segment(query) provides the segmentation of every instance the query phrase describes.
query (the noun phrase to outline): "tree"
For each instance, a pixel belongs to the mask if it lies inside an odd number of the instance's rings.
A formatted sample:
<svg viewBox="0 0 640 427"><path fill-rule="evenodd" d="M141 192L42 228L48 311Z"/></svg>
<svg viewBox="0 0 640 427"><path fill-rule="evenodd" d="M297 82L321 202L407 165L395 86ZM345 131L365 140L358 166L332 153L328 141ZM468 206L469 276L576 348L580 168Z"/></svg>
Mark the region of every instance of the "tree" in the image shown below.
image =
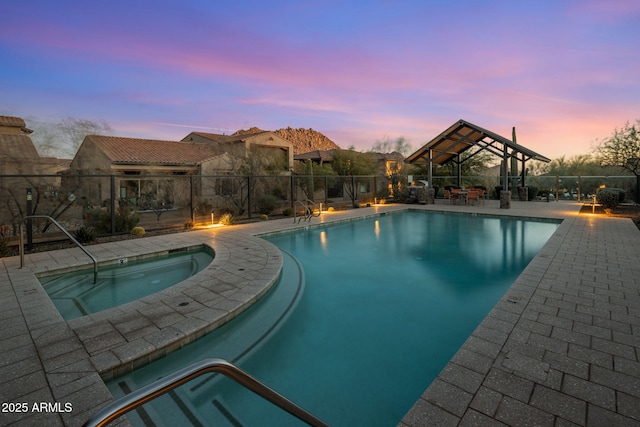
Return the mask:
<svg viewBox="0 0 640 427"><path fill-rule="evenodd" d="M351 150L336 150L333 158L332 167L336 174L343 178L343 185L352 202L352 204L355 208L358 193L357 192L358 186L356 177L374 174L376 169L376 158L370 153L361 153Z"/></svg>
<svg viewBox="0 0 640 427"><path fill-rule="evenodd" d="M288 165L285 158L275 152L264 152L260 146L251 145L244 156L244 147L230 150L228 163L230 171L228 178L222 179L217 189L218 193L241 215L245 212L250 199L255 200L255 194L272 194L276 192L274 186L259 180L263 175L277 175L282 173Z"/></svg>
<svg viewBox="0 0 640 427"><path fill-rule="evenodd" d="M112 133L112 128L107 122L103 121L95 122L90 120L67 117L56 123L50 123L36 122L34 132L31 138L38 149L42 154L58 156L65 158L70 158L74 157L78 149L87 135L96 134L103 135Z"/></svg>
<svg viewBox="0 0 640 427"><path fill-rule="evenodd" d="M615 129L610 137L605 139L600 142L596 149L596 153L601 165L606 166L614 166L630 172L636 176L636 203L640 203L640 118L632 126L628 121L622 129Z"/></svg>
<svg viewBox="0 0 640 427"><path fill-rule="evenodd" d="M336 173L328 163L319 164L311 162L311 170L309 170L309 162L296 161L294 164L293 173L298 176L303 177L303 179L297 179L296 181L300 189L304 192L308 199L314 200L313 191L326 190L327 185L332 186L335 179ZM312 177L312 182L307 178Z"/></svg>
<svg viewBox="0 0 640 427"><path fill-rule="evenodd" d="M392 140L388 137L382 141L376 141L376 142L369 151L372 152L385 153L389 153L396 152L401 154L405 157L413 151L412 146L408 143L404 137L400 137L395 140Z"/></svg>
<svg viewBox="0 0 640 427"><path fill-rule="evenodd" d="M57 220L68 210L73 206L76 199L72 195L79 189L76 187L70 187L64 191L60 191L56 188L53 192L49 191L50 185L43 179L36 176L23 178L26 185L16 185L16 181L11 181L10 185L0 186L0 199L4 203L0 210L2 214L2 220L11 222L14 226L14 235L22 218L28 215L24 205L25 193L23 193L25 186L31 189L32 206L31 215L47 215ZM36 227L41 228L39 232L46 232L52 224L49 220L44 221L36 220Z"/></svg>

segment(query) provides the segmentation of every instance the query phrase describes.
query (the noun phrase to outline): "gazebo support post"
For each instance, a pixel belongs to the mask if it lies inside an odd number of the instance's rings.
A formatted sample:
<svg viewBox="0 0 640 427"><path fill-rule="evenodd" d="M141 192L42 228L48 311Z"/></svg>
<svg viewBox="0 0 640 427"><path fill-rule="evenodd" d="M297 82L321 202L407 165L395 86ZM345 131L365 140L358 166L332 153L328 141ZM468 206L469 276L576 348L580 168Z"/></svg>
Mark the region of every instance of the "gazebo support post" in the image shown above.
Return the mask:
<svg viewBox="0 0 640 427"><path fill-rule="evenodd" d="M508 147L505 144L503 147L503 182L502 189L499 195L500 205L500 209L510 209L511 205L511 193L509 190L509 181L508 177L509 161Z"/></svg>
<svg viewBox="0 0 640 427"><path fill-rule="evenodd" d="M462 186L461 153L474 146L479 147L478 152L484 150L502 159L500 184L508 197L502 207L510 208L511 193L509 185L509 159L514 160L512 188L520 185L524 187L526 175L525 161L530 159L549 163L551 160L525 147L518 145L515 140L515 126L513 130L513 141L461 119L405 159L406 163L411 164L415 163L426 164L430 171L434 164L439 165L455 163L457 167L457 184ZM429 175L429 186L433 187L433 177ZM640 175L639 177L638 196L640 200ZM465 161L473 157L471 154ZM501 198L501 194L497 194L497 198ZM522 170L518 171L520 165ZM456 175L452 170L452 175Z"/></svg>
<svg viewBox="0 0 640 427"><path fill-rule="evenodd" d="M433 188L433 181L432 183L433 177L433 173L432 169L433 163L433 151L429 149L428 153L427 166L427 176L428 186L429 188Z"/></svg>
<svg viewBox="0 0 640 427"><path fill-rule="evenodd" d="M456 158L457 172L457 186L460 187L461 187L462 183L462 177L461 164L460 157L461 159L460 153L458 153Z"/></svg>

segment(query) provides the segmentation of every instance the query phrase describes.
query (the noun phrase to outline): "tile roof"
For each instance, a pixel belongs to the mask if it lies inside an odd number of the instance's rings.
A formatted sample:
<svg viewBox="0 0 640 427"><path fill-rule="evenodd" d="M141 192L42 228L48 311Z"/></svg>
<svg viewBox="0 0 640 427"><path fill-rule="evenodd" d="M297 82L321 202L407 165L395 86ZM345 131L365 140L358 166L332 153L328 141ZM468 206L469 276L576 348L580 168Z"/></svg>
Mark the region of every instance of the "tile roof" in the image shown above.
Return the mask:
<svg viewBox="0 0 640 427"><path fill-rule="evenodd" d="M211 144L129 138L111 136L89 135L85 140L91 140L113 163L128 164L186 165L197 165L207 160L225 154L220 150Z"/></svg>
<svg viewBox="0 0 640 427"><path fill-rule="evenodd" d="M335 148L331 150L315 150L308 152L294 155L294 160L303 160L310 159L318 161L331 161L336 151Z"/></svg>
<svg viewBox="0 0 640 427"><path fill-rule="evenodd" d="M201 132L192 132L184 138L186 139L189 135L196 135L210 140L216 142L220 142L225 141L229 139L230 135L217 134Z"/></svg>
<svg viewBox="0 0 640 427"><path fill-rule="evenodd" d="M22 118L10 116L0 116L0 133L4 133L1 128L19 128L22 133L29 134L33 132L32 130L27 128L25 122Z"/></svg>
<svg viewBox="0 0 640 427"><path fill-rule="evenodd" d="M0 116L0 126L4 126L17 127L23 128L26 127L25 121L22 118L9 116Z"/></svg>
<svg viewBox="0 0 640 427"><path fill-rule="evenodd" d="M192 132L191 134L197 135L215 142L233 142L242 141L255 136L266 133L272 133L269 131L258 130L260 131L251 132L235 133L232 135L228 135L216 134L201 132Z"/></svg>

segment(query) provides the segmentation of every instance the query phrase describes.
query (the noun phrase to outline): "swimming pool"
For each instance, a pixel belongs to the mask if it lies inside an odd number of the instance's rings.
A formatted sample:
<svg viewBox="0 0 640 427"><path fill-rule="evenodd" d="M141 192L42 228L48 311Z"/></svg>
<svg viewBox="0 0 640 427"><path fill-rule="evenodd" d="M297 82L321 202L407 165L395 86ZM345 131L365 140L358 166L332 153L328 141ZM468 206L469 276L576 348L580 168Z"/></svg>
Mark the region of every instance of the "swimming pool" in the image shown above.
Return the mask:
<svg viewBox="0 0 640 427"><path fill-rule="evenodd" d="M295 255L304 268L305 290L285 321L257 346L236 361L240 367L332 425L396 425L555 230L559 222L496 217L409 211L341 224L309 228L303 231L271 236L266 239ZM216 388L202 387L202 394L196 394L195 385L181 387L171 399L187 410L181 416L206 424L207 420L224 418L229 425L298 425L298 421L223 379ZM116 397L128 388L136 388L174 370L162 359L108 385ZM182 359L182 366L205 357L219 357L225 346L225 339L197 343L206 351L196 351L188 346L170 356ZM159 409L149 409L150 413L162 413L166 407Z"/></svg>
<svg viewBox="0 0 640 427"><path fill-rule="evenodd" d="M133 301L155 293L180 282L204 269L214 258L213 250L205 246L200 246L161 253L141 260L118 259L116 263L99 268L97 282L93 284L93 269L87 269L41 276L39 280L63 318L68 320L97 312Z"/></svg>

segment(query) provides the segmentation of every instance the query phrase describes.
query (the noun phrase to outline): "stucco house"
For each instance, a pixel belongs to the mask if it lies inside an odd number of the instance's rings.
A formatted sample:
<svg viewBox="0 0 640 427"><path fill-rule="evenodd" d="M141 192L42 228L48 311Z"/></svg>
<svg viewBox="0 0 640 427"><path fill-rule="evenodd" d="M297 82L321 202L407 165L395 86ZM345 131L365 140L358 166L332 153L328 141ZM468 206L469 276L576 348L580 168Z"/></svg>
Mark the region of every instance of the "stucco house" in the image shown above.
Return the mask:
<svg viewBox="0 0 640 427"><path fill-rule="evenodd" d="M26 127L25 121L21 118L8 116L0 116L0 174L6 175L15 174L29 174L38 173L39 155L29 135L33 132Z"/></svg>
<svg viewBox="0 0 640 427"><path fill-rule="evenodd" d="M270 131L253 130L242 132L237 132L232 135L226 135L198 132L192 132L182 139L183 142L203 143L213 145L221 150L242 158L247 158L254 152L263 159L271 159L275 163L282 165L281 170L284 172L289 172L293 169L294 153L294 149L292 143Z"/></svg>
<svg viewBox="0 0 640 427"><path fill-rule="evenodd" d="M303 161L310 160L313 162L321 165L325 163L331 163L333 160L333 156L336 150L332 149L333 150L315 150L308 152L294 155L294 160L299 161Z"/></svg>
<svg viewBox="0 0 640 427"><path fill-rule="evenodd" d="M187 176L217 175L229 173L231 161L229 154L210 144L131 138L112 136L88 135L83 141L71 163L69 170L69 180L77 180L75 187L87 204L94 206L103 205L111 196L111 175L115 176L115 197L141 210L152 209L158 204L169 206L183 207L193 192L200 193L206 190L199 179L195 181ZM78 178L74 175L99 175L96 177Z"/></svg>
<svg viewBox="0 0 640 427"><path fill-rule="evenodd" d="M60 180L55 177L29 176L47 173L49 166L53 159L42 161L30 137L32 130L27 128L23 118L10 116L0 116L0 224L12 224L14 230L20 220L26 213L26 204L27 198L31 198L34 208L40 206L42 211L48 209L47 202L56 203L49 196L55 193ZM24 176L6 176L8 175L26 175Z"/></svg>

